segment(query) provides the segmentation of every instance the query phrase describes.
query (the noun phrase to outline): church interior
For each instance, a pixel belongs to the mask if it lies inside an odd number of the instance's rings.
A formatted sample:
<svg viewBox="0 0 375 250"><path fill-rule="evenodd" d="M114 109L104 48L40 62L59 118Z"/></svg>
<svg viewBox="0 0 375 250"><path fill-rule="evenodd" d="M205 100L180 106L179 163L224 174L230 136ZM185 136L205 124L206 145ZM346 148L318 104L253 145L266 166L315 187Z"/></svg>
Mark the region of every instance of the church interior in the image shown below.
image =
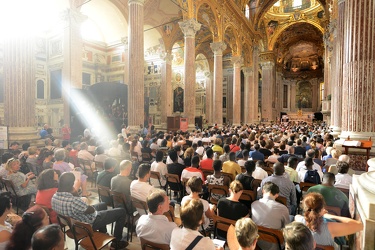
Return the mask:
<svg viewBox="0 0 375 250"><path fill-rule="evenodd" d="M319 119L329 126L335 137L366 140L375 134L375 70L375 2L371 0L140 0L43 0L25 1L0 2L0 115L0 125L7 127L8 141L25 141L38 139L38 132L44 124L49 124L57 138L63 125L67 124L81 133L87 126L111 135L123 125L138 131L140 124L154 125L157 130L167 131L175 129L179 118L187 118L189 130L212 125L269 124L284 121L301 121L309 123ZM362 212L372 220L369 213Z"/></svg>

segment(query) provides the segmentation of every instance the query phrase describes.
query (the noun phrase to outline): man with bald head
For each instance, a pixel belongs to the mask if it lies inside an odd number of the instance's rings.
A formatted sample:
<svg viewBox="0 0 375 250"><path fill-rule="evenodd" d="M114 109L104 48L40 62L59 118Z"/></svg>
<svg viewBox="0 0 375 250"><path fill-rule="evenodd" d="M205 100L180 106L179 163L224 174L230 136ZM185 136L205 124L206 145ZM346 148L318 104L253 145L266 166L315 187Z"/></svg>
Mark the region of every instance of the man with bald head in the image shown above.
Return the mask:
<svg viewBox="0 0 375 250"><path fill-rule="evenodd" d="M283 163L279 162L278 162L273 165L273 174L262 180L260 192L258 192L258 197L262 197L262 195L261 191L265 183L270 182L274 183L278 186L280 190L279 195L285 197L287 200L287 206L291 215L294 215L297 205L296 190L295 186L292 181L284 176L285 170Z"/></svg>

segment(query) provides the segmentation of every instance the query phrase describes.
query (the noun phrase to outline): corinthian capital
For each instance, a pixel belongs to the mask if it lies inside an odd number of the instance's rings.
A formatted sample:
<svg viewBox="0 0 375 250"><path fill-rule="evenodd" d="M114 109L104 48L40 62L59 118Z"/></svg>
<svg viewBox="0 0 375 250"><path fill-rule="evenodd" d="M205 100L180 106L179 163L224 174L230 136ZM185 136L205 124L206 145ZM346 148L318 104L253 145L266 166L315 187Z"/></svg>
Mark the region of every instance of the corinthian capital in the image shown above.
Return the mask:
<svg viewBox="0 0 375 250"><path fill-rule="evenodd" d="M245 77L247 77L253 74L253 69L249 67L242 67L242 70Z"/></svg>
<svg viewBox="0 0 375 250"><path fill-rule="evenodd" d="M231 60L233 64L234 67L240 67L243 62L243 58L240 56L232 56Z"/></svg>
<svg viewBox="0 0 375 250"><path fill-rule="evenodd" d="M143 6L145 2L145 0L128 0L128 5L135 4L142 5Z"/></svg>
<svg viewBox="0 0 375 250"><path fill-rule="evenodd" d="M161 53L160 56L160 58L166 62L167 64L171 64L171 63L173 59L173 55L170 53Z"/></svg>
<svg viewBox="0 0 375 250"><path fill-rule="evenodd" d="M223 42L213 42L215 43L210 43L210 46L212 50L215 55L222 55L222 53L227 47L227 45Z"/></svg>
<svg viewBox="0 0 375 250"><path fill-rule="evenodd" d="M181 29L185 36L185 37L189 37L193 38L195 37L195 33L201 28L201 24L194 19L190 19L185 21L179 22L179 25Z"/></svg>

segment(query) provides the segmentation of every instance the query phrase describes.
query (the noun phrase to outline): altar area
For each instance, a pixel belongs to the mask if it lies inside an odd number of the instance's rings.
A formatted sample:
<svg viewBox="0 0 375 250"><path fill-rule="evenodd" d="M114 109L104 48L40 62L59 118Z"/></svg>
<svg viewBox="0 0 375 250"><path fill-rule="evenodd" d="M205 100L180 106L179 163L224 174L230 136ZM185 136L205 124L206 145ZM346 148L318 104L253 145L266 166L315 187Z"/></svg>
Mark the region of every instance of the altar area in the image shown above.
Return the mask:
<svg viewBox="0 0 375 250"><path fill-rule="evenodd" d="M288 122L286 121L293 122L303 122L312 123L312 122L314 118L314 112L305 112L301 110L297 111L299 112L291 113L287 113L287 115L282 117L281 120L283 122Z"/></svg>

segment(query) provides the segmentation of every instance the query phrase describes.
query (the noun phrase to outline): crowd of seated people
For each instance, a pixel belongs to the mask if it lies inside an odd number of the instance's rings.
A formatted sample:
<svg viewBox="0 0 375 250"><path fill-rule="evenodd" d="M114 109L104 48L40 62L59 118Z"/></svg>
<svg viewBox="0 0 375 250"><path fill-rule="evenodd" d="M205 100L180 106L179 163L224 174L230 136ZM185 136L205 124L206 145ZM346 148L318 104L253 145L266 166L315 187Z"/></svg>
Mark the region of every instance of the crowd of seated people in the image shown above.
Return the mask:
<svg viewBox="0 0 375 250"><path fill-rule="evenodd" d="M111 220L101 221L93 215L101 211L107 211L107 205L90 206L84 198L91 195L87 190L88 177L93 182L124 194L127 200L134 198L150 204L148 212L154 216L142 217L149 227L147 221L159 218L161 214L167 211L167 204L181 204L181 218L184 228L176 230L176 239L183 236L193 239L201 230L205 231L213 227L216 215L236 221L249 216L257 225L277 230L288 227L288 223L300 211L299 200L303 194L299 187L299 183L308 182L312 174L317 180L307 193L322 193L325 204L330 205L332 194L327 191L334 188L335 194L346 195L337 187L346 189L350 186L352 169L345 156L339 150L334 148L333 139L320 124L309 125L303 124L292 126L273 125L275 126L257 125L205 129L191 132L160 132L142 127L140 133L133 134L125 128L114 140L104 142L90 135L81 137L80 141L71 143L66 141L51 144L51 138L46 138L46 147L38 148L29 145L22 153L15 143L9 152L3 155L0 174L3 178L12 180L16 188L16 192L29 197L30 204L36 194L35 204L43 206L50 213L50 222L56 222L56 214L60 213L91 223L94 229L104 231L104 226L118 220L118 215L111 216ZM208 195L208 185L225 185L229 191L227 196L213 193ZM72 213L63 204L66 198L84 214L86 209L91 213L81 218ZM202 205L202 219L190 225L183 213L198 213ZM244 201L240 199L243 189L255 192L256 201ZM172 249L177 249L187 241L176 242L167 237L167 241L155 242L169 244ZM62 187L58 177L69 173L70 178L66 177L69 187ZM124 247L127 243L123 241L118 227L114 232L118 243ZM89 170L95 169L97 161L103 167L93 179ZM167 178L168 173L178 175L178 183L172 183ZM160 173L160 180L150 178L152 170ZM309 220L305 220L315 239L317 227L310 227ZM343 216L349 217L346 202L341 209ZM252 238L245 245L255 243L261 246L262 242ZM79 159L87 160L89 165L81 165ZM131 205L125 209L133 212L137 210ZM159 189L167 189L171 202L164 192ZM218 202L217 206L210 204L212 198ZM285 205L278 202L280 198L286 199ZM279 216L277 220L266 214L272 214ZM152 157L143 159L146 152ZM182 190L180 195L172 190ZM333 185L336 177L339 184ZM324 170L332 173L323 175ZM182 183L186 183L187 193ZM160 192L154 197L150 194ZM325 151L332 146L329 153ZM323 243L334 245L329 241ZM145 211L138 210L141 215ZM120 222L119 227L125 227Z"/></svg>

